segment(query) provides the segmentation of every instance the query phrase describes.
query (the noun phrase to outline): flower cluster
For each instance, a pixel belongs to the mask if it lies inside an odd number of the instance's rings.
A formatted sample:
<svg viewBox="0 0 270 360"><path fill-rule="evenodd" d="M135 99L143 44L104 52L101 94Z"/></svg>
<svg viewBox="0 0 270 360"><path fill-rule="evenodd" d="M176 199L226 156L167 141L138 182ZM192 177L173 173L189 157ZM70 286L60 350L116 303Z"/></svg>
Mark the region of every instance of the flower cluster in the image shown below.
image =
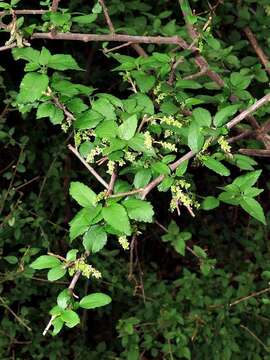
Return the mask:
<svg viewBox="0 0 270 360"><path fill-rule="evenodd" d="M218 144L219 144L221 148L224 153L230 156L232 156L231 153L231 147L228 142L225 138L226 137L222 136L218 139Z"/></svg>
<svg viewBox="0 0 270 360"><path fill-rule="evenodd" d="M93 163L94 161L95 156L100 155L102 150L101 149L98 145L97 147L96 147L91 150L90 151L87 156L86 161L90 163Z"/></svg>
<svg viewBox="0 0 270 360"><path fill-rule="evenodd" d="M121 246L124 250L129 250L129 243L126 236L120 236L118 239L118 241Z"/></svg>
<svg viewBox="0 0 270 360"><path fill-rule="evenodd" d="M94 268L93 266L86 263L85 263L84 259L80 258L74 262L74 264L69 270L70 275L73 276L78 270L81 271L82 275L88 278L92 277L98 279L102 277L102 276L101 272Z"/></svg>
<svg viewBox="0 0 270 360"><path fill-rule="evenodd" d="M177 180L171 187L172 199L170 203L170 209L172 212L176 209L177 209L179 204L181 204L188 208L192 208L192 206L199 207L199 205L187 192L191 185L187 181L183 180Z"/></svg>

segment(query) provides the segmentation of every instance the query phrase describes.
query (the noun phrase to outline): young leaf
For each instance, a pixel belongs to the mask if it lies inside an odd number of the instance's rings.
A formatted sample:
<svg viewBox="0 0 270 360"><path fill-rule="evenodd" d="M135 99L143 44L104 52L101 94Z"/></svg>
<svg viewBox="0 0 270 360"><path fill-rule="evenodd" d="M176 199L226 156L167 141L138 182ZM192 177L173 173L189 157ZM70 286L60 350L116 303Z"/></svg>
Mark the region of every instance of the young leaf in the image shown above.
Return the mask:
<svg viewBox="0 0 270 360"><path fill-rule="evenodd" d="M238 177L231 183L237 186L243 191L251 187L256 183L258 179L261 174L262 170L256 170L258 171L253 171L246 174Z"/></svg>
<svg viewBox="0 0 270 360"><path fill-rule="evenodd" d="M79 304L80 306L81 307L85 309L93 309L99 307L101 307L107 305L111 302L111 298L107 295L102 293L93 293L91 294L86 296L82 298Z"/></svg>
<svg viewBox="0 0 270 360"><path fill-rule="evenodd" d="M80 235L87 231L87 230L94 220L99 214L101 210L101 206L97 206L96 208L92 207L93 208L84 208L80 210L70 222L70 239L73 240Z"/></svg>
<svg viewBox="0 0 270 360"><path fill-rule="evenodd" d="M68 305L71 300L71 295L68 289L64 289L64 290L60 292L57 298L57 305L62 309L66 309Z"/></svg>
<svg viewBox="0 0 270 360"><path fill-rule="evenodd" d="M107 239L107 235L102 226L98 225L94 225L96 226L91 226L89 230L85 234L83 238L83 243L85 250L90 251L90 253L95 253L99 251L106 245Z"/></svg>
<svg viewBox="0 0 270 360"><path fill-rule="evenodd" d="M207 158L202 160L202 161L205 166L218 174L222 176L229 176L230 174L230 170L227 168L220 162L211 157L207 157Z"/></svg>
<svg viewBox="0 0 270 360"><path fill-rule="evenodd" d="M49 281L55 281L61 278L65 275L67 270L64 268L63 267L62 263L60 266L57 266L49 270L47 277Z"/></svg>
<svg viewBox="0 0 270 360"><path fill-rule="evenodd" d="M30 267L36 270L40 270L49 268L53 268L61 265L61 261L57 258L53 256L47 255L43 255L39 257L36 260L30 264Z"/></svg>
<svg viewBox="0 0 270 360"><path fill-rule="evenodd" d="M102 214L106 222L118 231L127 235L131 235L131 229L130 224L127 213L125 209L122 205L115 203L114 203L102 209Z"/></svg>
<svg viewBox="0 0 270 360"><path fill-rule="evenodd" d="M67 327L71 328L75 326L80 323L80 319L77 313L74 311L70 309L67 309L63 311L61 315L61 320L64 321Z"/></svg>
<svg viewBox="0 0 270 360"><path fill-rule="evenodd" d="M244 196L240 201L240 206L248 213L253 217L261 222L265 225L266 225L266 221L263 209L259 203L258 201L253 198L251 198Z"/></svg>
<svg viewBox="0 0 270 360"><path fill-rule="evenodd" d="M133 115L126 120L119 126L118 133L119 137L124 140L130 140L134 135L136 131L138 121L136 115Z"/></svg>
<svg viewBox="0 0 270 360"><path fill-rule="evenodd" d="M126 200L122 203L125 207L127 211L129 218L135 220L145 222L152 222L154 213L151 203L142 200L136 199L131 198L131 199Z"/></svg>
<svg viewBox="0 0 270 360"><path fill-rule="evenodd" d="M95 200L96 202L96 194L87 186L80 182L71 182L70 189L70 194L72 198L78 202L78 204L84 207L91 207L96 205Z"/></svg>
<svg viewBox="0 0 270 360"><path fill-rule="evenodd" d="M219 202L220 203L218 199L212 196L207 196L202 203L202 207L203 209L209 211L207 210L211 210L219 206Z"/></svg>
<svg viewBox="0 0 270 360"><path fill-rule="evenodd" d="M47 89L49 81L48 76L44 74L37 73L33 72L35 73L27 73L22 80L21 84L20 85L20 91L17 98L18 103L30 103L40 99L43 94Z"/></svg>

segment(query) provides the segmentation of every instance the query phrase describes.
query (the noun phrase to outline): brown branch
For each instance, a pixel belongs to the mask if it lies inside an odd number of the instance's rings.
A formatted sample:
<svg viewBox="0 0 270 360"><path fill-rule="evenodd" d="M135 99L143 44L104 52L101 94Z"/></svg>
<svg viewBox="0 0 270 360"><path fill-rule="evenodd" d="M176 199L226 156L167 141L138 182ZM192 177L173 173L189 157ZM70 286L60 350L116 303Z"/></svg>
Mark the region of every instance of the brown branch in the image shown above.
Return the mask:
<svg viewBox="0 0 270 360"><path fill-rule="evenodd" d="M127 196L136 194L140 193L144 191L144 188L139 188L141 189L137 189L126 192L113 194L108 197L113 198L114 198Z"/></svg>
<svg viewBox="0 0 270 360"><path fill-rule="evenodd" d="M270 292L270 288L266 288L266 289L261 290L257 292L254 292L249 295L236 300L228 305L231 307L234 306L238 304L251 298L253 298L261 295L265 293Z"/></svg>
<svg viewBox="0 0 270 360"><path fill-rule="evenodd" d="M116 33L115 32L115 29L108 12L108 10L105 4L104 0L98 0L99 4L102 6L103 12L105 18L109 29L112 34Z"/></svg>
<svg viewBox="0 0 270 360"><path fill-rule="evenodd" d="M149 192L154 188L161 182L163 181L164 177L164 175L160 175L147 185L143 190L141 197L143 199L145 199ZM170 165L169 165L171 170L173 171L182 163L187 160L191 159L196 154L192 151L189 151L189 152L176 161Z"/></svg>
<svg viewBox="0 0 270 360"><path fill-rule="evenodd" d="M264 149L239 149L239 151L240 153L248 156L263 157L270 157L270 150Z"/></svg>
<svg viewBox="0 0 270 360"><path fill-rule="evenodd" d="M18 322L30 332L33 330L25 323L25 321L21 318L9 307L4 299L5 298L0 297L0 301L3 307L11 313Z"/></svg>
<svg viewBox="0 0 270 360"><path fill-rule="evenodd" d="M261 107L265 104L270 101L270 93L258 100L251 106L247 109L243 111L237 116L229 122L227 123L226 127L229 129L233 127L246 118L252 113Z"/></svg>
<svg viewBox="0 0 270 360"><path fill-rule="evenodd" d="M253 134L254 132L254 130L249 129L247 130L246 130L242 132L238 135L231 137L227 140L229 144L230 143L233 143L245 138Z"/></svg>
<svg viewBox="0 0 270 360"><path fill-rule="evenodd" d="M84 165L97 180L107 189L109 188L109 185L96 171L85 161L76 148L74 148L70 143L68 146L69 150L73 152L75 155Z"/></svg>
<svg viewBox="0 0 270 360"><path fill-rule="evenodd" d="M106 195L109 196L113 193L115 182L117 178L117 174L114 170L111 176L111 179L110 180L108 189Z"/></svg>
<svg viewBox="0 0 270 360"><path fill-rule="evenodd" d="M16 15L40 15L44 14L48 12L48 10L44 10L30 9L31 10L25 9L27 10L12 10L12 12ZM0 16L8 15L11 13L8 11L0 11Z"/></svg>
<svg viewBox="0 0 270 360"><path fill-rule="evenodd" d="M0 47L0 52L3 51L11 49L17 46L17 44L15 43L11 43L13 44L7 45Z"/></svg>
<svg viewBox="0 0 270 360"><path fill-rule="evenodd" d="M251 44L259 59L265 68L265 69L268 73L270 76L270 66L268 57L266 55L260 46L255 36L249 27L245 27L243 30L250 43Z"/></svg>
<svg viewBox="0 0 270 360"><path fill-rule="evenodd" d="M180 45L181 47L185 47L185 41L179 36L164 37L162 36L138 36L122 34L94 34L72 33L69 32L65 33L58 33L52 37L52 34L47 32L48 33L33 33L30 39L41 39L62 40L66 40L88 42L104 42L108 41L115 42L127 42L136 43L157 44Z"/></svg>
<svg viewBox="0 0 270 360"><path fill-rule="evenodd" d="M204 75L206 75L207 71L209 70L208 67L204 67L206 68L203 68L198 72L197 73L186 76L182 79L186 80L193 80L198 78Z"/></svg>
<svg viewBox="0 0 270 360"><path fill-rule="evenodd" d="M51 8L52 13L53 12L57 12L58 8L58 6L61 0L53 0Z"/></svg>

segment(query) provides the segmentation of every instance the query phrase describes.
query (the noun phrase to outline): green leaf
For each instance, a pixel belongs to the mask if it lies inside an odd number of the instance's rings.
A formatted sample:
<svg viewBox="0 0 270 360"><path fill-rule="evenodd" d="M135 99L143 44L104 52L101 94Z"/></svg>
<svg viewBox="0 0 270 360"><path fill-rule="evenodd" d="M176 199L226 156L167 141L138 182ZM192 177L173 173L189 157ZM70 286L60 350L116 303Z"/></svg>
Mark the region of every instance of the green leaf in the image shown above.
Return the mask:
<svg viewBox="0 0 270 360"><path fill-rule="evenodd" d="M90 24L96 20L97 18L97 14L89 14L91 15L86 15L76 16L72 18L72 22L75 22L79 24L85 25Z"/></svg>
<svg viewBox="0 0 270 360"><path fill-rule="evenodd" d="M49 50L44 47L42 47L42 49L40 53L39 60L38 59L39 64L44 66L47 65L51 56L51 54ZM33 59L32 60L33 62Z"/></svg>
<svg viewBox="0 0 270 360"><path fill-rule="evenodd" d="M187 0L183 0L179 2L180 4L181 9L187 22L191 24L195 24L197 21L197 17L194 15L193 14L189 4L189 1Z"/></svg>
<svg viewBox="0 0 270 360"><path fill-rule="evenodd" d="M199 107L193 110L192 115L194 119L199 126L206 127L210 127L212 122L212 118L210 112L207 110Z"/></svg>
<svg viewBox="0 0 270 360"><path fill-rule="evenodd" d="M61 278L65 275L67 270L64 268L62 264L59 266L57 266L49 270L47 277L49 281L55 281Z"/></svg>
<svg viewBox="0 0 270 360"><path fill-rule="evenodd" d="M155 162L157 163L153 163L151 166L152 169L159 174L168 175L169 175L171 171L168 165L165 164L161 162Z"/></svg>
<svg viewBox="0 0 270 360"><path fill-rule="evenodd" d="M185 173L187 169L189 161L187 160L186 160L180 164L177 168L175 173L176 173L177 176L183 176Z"/></svg>
<svg viewBox="0 0 270 360"><path fill-rule="evenodd" d="M222 192L218 197L219 200L225 203L232 205L239 205L240 198L239 195L234 192L230 191L225 191L227 192Z"/></svg>
<svg viewBox="0 0 270 360"><path fill-rule="evenodd" d="M173 245L175 249L180 255L184 256L185 254L185 243L184 239L179 236L178 235L176 239L173 243Z"/></svg>
<svg viewBox="0 0 270 360"><path fill-rule="evenodd" d="M82 70L78 65L71 55L62 54L58 54L56 55L52 55L50 58L47 66L50 68L57 70L63 71L64 70Z"/></svg>
<svg viewBox="0 0 270 360"><path fill-rule="evenodd" d="M201 247L194 245L193 247L193 251L194 251L196 255L203 259L206 259L207 258L207 254Z"/></svg>
<svg viewBox="0 0 270 360"><path fill-rule="evenodd" d="M204 137L201 133L200 127L194 122L192 122L189 128L188 133L188 145L192 151L196 152L195 153L199 152L203 145L204 141Z"/></svg>
<svg viewBox="0 0 270 360"><path fill-rule="evenodd" d="M91 294L86 296L82 298L79 304L81 308L88 309L93 309L99 307L101 307L109 304L110 302L111 304L111 300L110 296L107 295L102 293L93 293Z"/></svg>
<svg viewBox="0 0 270 360"><path fill-rule="evenodd" d="M266 221L263 209L259 203L258 201L253 198L251 198L244 196L240 201L240 206L248 213L253 217L261 222L265 225L266 225Z"/></svg>
<svg viewBox="0 0 270 360"><path fill-rule="evenodd" d="M53 256L45 255L41 255L43 256L38 257L35 261L30 264L30 267L36 270L40 270L49 268L53 268L61 265L61 261L55 257Z"/></svg>
<svg viewBox="0 0 270 360"><path fill-rule="evenodd" d="M133 182L136 189L142 188L148 184L150 182L152 175L151 169L144 169L137 171L134 178L134 182Z"/></svg>
<svg viewBox="0 0 270 360"><path fill-rule="evenodd" d="M130 224L127 213L125 209L122 205L115 203L114 203L102 209L102 214L106 222L118 231L127 235L131 235L131 229Z"/></svg>
<svg viewBox="0 0 270 360"><path fill-rule="evenodd" d="M63 311L61 315L61 320L65 322L66 326L69 326L67 327L71 328L75 326L80 323L80 319L78 315L75 311L68 309L67 309Z"/></svg>
<svg viewBox="0 0 270 360"><path fill-rule="evenodd" d="M237 73L235 72L230 75L230 81L233 86L240 90L242 90L246 89L249 85L252 79L252 77L250 76L246 76L240 73Z"/></svg>
<svg viewBox="0 0 270 360"><path fill-rule="evenodd" d="M31 62L39 63L40 52L39 51L32 48L33 47L29 47L19 48L18 47L13 49L12 48L12 53L15 60L21 59Z"/></svg>
<svg viewBox="0 0 270 360"><path fill-rule="evenodd" d="M152 222L154 213L152 205L149 202L137 199L130 198L121 203L125 206L125 207L127 211L129 218L135 220L145 222Z"/></svg>
<svg viewBox="0 0 270 360"><path fill-rule="evenodd" d="M96 127L95 132L95 133L98 137L108 139L117 137L116 136L118 131L118 127L115 121L113 120L104 120Z"/></svg>
<svg viewBox="0 0 270 360"><path fill-rule="evenodd" d="M92 207L93 208L84 208L77 213L75 217L71 220L70 225L70 239L73 240L80 235L87 231L89 227L93 222L94 220L99 214L101 210L101 206L97 206L96 208Z"/></svg>
<svg viewBox="0 0 270 360"><path fill-rule="evenodd" d="M76 129L80 129L82 130L94 128L103 120L103 116L99 113L91 109L88 110L78 116L74 124L74 125Z"/></svg>
<svg viewBox="0 0 270 360"><path fill-rule="evenodd" d="M232 184L237 186L243 191L246 189L251 187L256 183L262 172L262 170L256 170L258 171L253 171L246 174L238 177L234 180Z"/></svg>
<svg viewBox="0 0 270 360"><path fill-rule="evenodd" d="M98 225L94 225L96 226L91 226L89 230L85 234L83 238L83 243L85 250L90 251L90 253L95 253L99 251L106 245L107 241L107 235L102 226Z"/></svg>
<svg viewBox="0 0 270 360"><path fill-rule="evenodd" d="M78 204L84 207L91 207L96 205L96 194L87 186L80 182L71 182L70 189L70 194L72 198L78 202Z"/></svg>
<svg viewBox="0 0 270 360"><path fill-rule="evenodd" d="M218 199L212 196L207 196L202 203L202 206L203 210L211 210L219 206L219 202L220 203Z"/></svg>
<svg viewBox="0 0 270 360"><path fill-rule="evenodd" d="M60 292L57 298L57 305L62 309L66 309L68 305L71 300L71 295L69 290L68 289L64 289L64 290Z"/></svg>
<svg viewBox="0 0 270 360"><path fill-rule="evenodd" d="M133 115L126 120L119 126L118 133L119 137L124 140L130 140L134 135L136 131L138 121L136 115Z"/></svg>
<svg viewBox="0 0 270 360"><path fill-rule="evenodd" d="M101 114L105 119L110 120L116 120L116 116L114 107L108 99L104 98L101 98L93 102L92 107L92 109Z"/></svg>
<svg viewBox="0 0 270 360"><path fill-rule="evenodd" d="M148 74L141 71L137 71L139 72L133 72L132 74L136 81L136 83L138 86L141 92L146 93L150 91L153 87L155 84L156 79L155 76L151 75L148 75Z"/></svg>
<svg viewBox="0 0 270 360"><path fill-rule="evenodd" d="M216 127L220 127L224 125L227 121L229 117L233 115L238 111L239 107L238 103L234 105L229 105L225 107L218 111L214 118L213 122Z"/></svg>
<svg viewBox="0 0 270 360"><path fill-rule="evenodd" d="M71 249L71 251L70 249L66 255L67 262L68 261L75 261L77 256L78 250L76 249Z"/></svg>
<svg viewBox="0 0 270 360"><path fill-rule="evenodd" d="M53 320L52 324L54 328L53 329L52 335L55 336L60 332L64 324L64 322L58 317Z"/></svg>
<svg viewBox="0 0 270 360"><path fill-rule="evenodd" d="M49 81L48 76L44 74L34 73L27 73L22 80L21 84L20 85L20 91L17 98L18 103L30 103L40 99L43 94L47 89Z"/></svg>
<svg viewBox="0 0 270 360"><path fill-rule="evenodd" d="M176 88L187 89L199 89L203 86L201 84L193 80L181 80L183 79L176 81Z"/></svg>
<svg viewBox="0 0 270 360"><path fill-rule="evenodd" d="M203 164L208 168L213 171L222 176L229 176L230 174L230 170L223 165L222 163L215 159L211 157L207 157L207 158L202 160Z"/></svg>
<svg viewBox="0 0 270 360"><path fill-rule="evenodd" d="M61 124L64 118L64 114L62 110L55 106L54 104L50 103L43 103L41 104L40 104L37 110L37 119L43 118L45 117L49 117L51 122L55 125L57 124Z"/></svg>

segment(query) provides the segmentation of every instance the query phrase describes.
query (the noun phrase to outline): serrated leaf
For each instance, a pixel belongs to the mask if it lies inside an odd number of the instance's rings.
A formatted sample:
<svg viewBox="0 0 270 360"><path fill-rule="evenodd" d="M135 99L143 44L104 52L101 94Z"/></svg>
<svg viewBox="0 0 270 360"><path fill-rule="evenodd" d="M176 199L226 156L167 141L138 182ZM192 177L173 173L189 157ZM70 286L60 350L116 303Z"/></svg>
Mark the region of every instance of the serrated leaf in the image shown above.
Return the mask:
<svg viewBox="0 0 270 360"><path fill-rule="evenodd" d="M129 218L135 220L145 222L152 222L154 213L151 203L139 199L135 199L131 198L132 199L128 199L121 203L125 206L125 207L127 211Z"/></svg>
<svg viewBox="0 0 270 360"><path fill-rule="evenodd" d="M72 18L72 22L75 22L79 24L89 24L93 22L97 19L97 14L88 14L90 15L86 15L76 16Z"/></svg>
<svg viewBox="0 0 270 360"><path fill-rule="evenodd" d="M63 269L63 265L59 265L61 266L52 267L54 268L50 269L47 275L47 277L49 281L55 281L61 278L65 275L67 270L64 267Z"/></svg>
<svg viewBox="0 0 270 360"><path fill-rule="evenodd" d="M106 245L107 241L107 235L102 226L98 225L94 225L96 226L91 226L89 230L85 234L83 238L83 243L85 250L90 251L90 253L95 253L99 251Z"/></svg>
<svg viewBox="0 0 270 360"><path fill-rule="evenodd" d="M36 270L40 270L49 268L53 268L58 266L61 265L61 261L55 257L53 256L47 255L43 255L39 257L36 260L30 264L30 267Z"/></svg>
<svg viewBox="0 0 270 360"><path fill-rule="evenodd" d="M136 131L138 121L136 115L133 115L126 120L119 126L118 133L119 137L124 140L130 140L134 135Z"/></svg>
<svg viewBox="0 0 270 360"><path fill-rule="evenodd" d="M101 98L93 102L92 107L93 110L101 114L105 119L110 120L116 120L115 108L114 107L108 99L104 98Z"/></svg>
<svg viewBox="0 0 270 360"><path fill-rule="evenodd" d="M96 196L95 192L90 189L89 187L84 184L80 182L71 182L70 189L69 191L72 198L78 202L78 204L84 207L91 207L96 205Z"/></svg>
<svg viewBox="0 0 270 360"><path fill-rule="evenodd" d="M253 198L251 198L244 196L240 201L240 206L248 213L253 217L261 222L265 225L266 225L266 221L263 209L259 203L258 201Z"/></svg>
<svg viewBox="0 0 270 360"><path fill-rule="evenodd" d="M58 317L52 321L53 329L52 335L55 336L60 332L64 324L64 322Z"/></svg>
<svg viewBox="0 0 270 360"><path fill-rule="evenodd" d="M22 59L27 61L32 62L38 63L39 61L40 52L39 51L32 48L33 47L29 47L19 48L18 47L13 49L12 48L12 53L15 60Z"/></svg>
<svg viewBox="0 0 270 360"><path fill-rule="evenodd" d="M70 221L70 239L73 240L80 235L81 235L88 230L89 226L93 223L94 219L98 216L101 210L101 206L97 206L96 208L92 207L93 208L84 208L78 212L74 218Z"/></svg>
<svg viewBox="0 0 270 360"><path fill-rule="evenodd" d="M114 203L102 209L102 214L106 222L118 231L127 235L131 235L131 229L130 224L127 213L125 209L122 205L115 203Z"/></svg>
<svg viewBox="0 0 270 360"><path fill-rule="evenodd" d="M43 65L47 65L51 56L51 54L49 50L44 47L42 47L42 49L40 53L39 60L38 59L39 64L45 66ZM33 58L32 61L34 61Z"/></svg>
<svg viewBox="0 0 270 360"><path fill-rule="evenodd" d="M253 171L246 174L238 177L234 180L232 184L237 186L243 191L247 188L249 188L253 186L256 183L262 172L262 170L256 170L258 171Z"/></svg>
<svg viewBox="0 0 270 360"><path fill-rule="evenodd" d="M32 72L34 73L27 73L22 80L21 84L20 85L20 91L17 98L18 103L30 103L40 99L43 94L47 89L49 81L48 75Z"/></svg>
<svg viewBox="0 0 270 360"><path fill-rule="evenodd" d="M107 295L102 293L93 293L91 294L86 296L82 298L79 304L80 306L81 307L85 309L93 309L95 308L104 306L109 304L110 302L111 304L111 300L110 296Z"/></svg>
<svg viewBox="0 0 270 360"><path fill-rule="evenodd" d="M229 176L230 174L230 170L223 165L222 163L215 159L211 157L207 157L207 158L202 160L203 164L208 168L213 171L222 176Z"/></svg>
<svg viewBox="0 0 270 360"><path fill-rule="evenodd" d="M151 169L143 169L138 171L137 171L135 175L134 180L133 182L136 189L142 188L145 186L150 182L152 175Z"/></svg>
<svg viewBox="0 0 270 360"><path fill-rule="evenodd" d="M50 103L43 103L41 104L40 104L37 110L37 119L43 118L45 117L49 117L50 121L55 125L57 124L61 124L64 118L64 114L62 110L55 106L54 104Z"/></svg>
<svg viewBox="0 0 270 360"><path fill-rule="evenodd" d="M203 86L201 84L193 80L181 80L183 79L176 81L176 88L187 89L199 89Z"/></svg>
<svg viewBox="0 0 270 360"><path fill-rule="evenodd" d="M99 113L91 109L88 110L78 116L74 124L74 125L76 129L80 129L82 130L95 128L103 119L103 116Z"/></svg>

